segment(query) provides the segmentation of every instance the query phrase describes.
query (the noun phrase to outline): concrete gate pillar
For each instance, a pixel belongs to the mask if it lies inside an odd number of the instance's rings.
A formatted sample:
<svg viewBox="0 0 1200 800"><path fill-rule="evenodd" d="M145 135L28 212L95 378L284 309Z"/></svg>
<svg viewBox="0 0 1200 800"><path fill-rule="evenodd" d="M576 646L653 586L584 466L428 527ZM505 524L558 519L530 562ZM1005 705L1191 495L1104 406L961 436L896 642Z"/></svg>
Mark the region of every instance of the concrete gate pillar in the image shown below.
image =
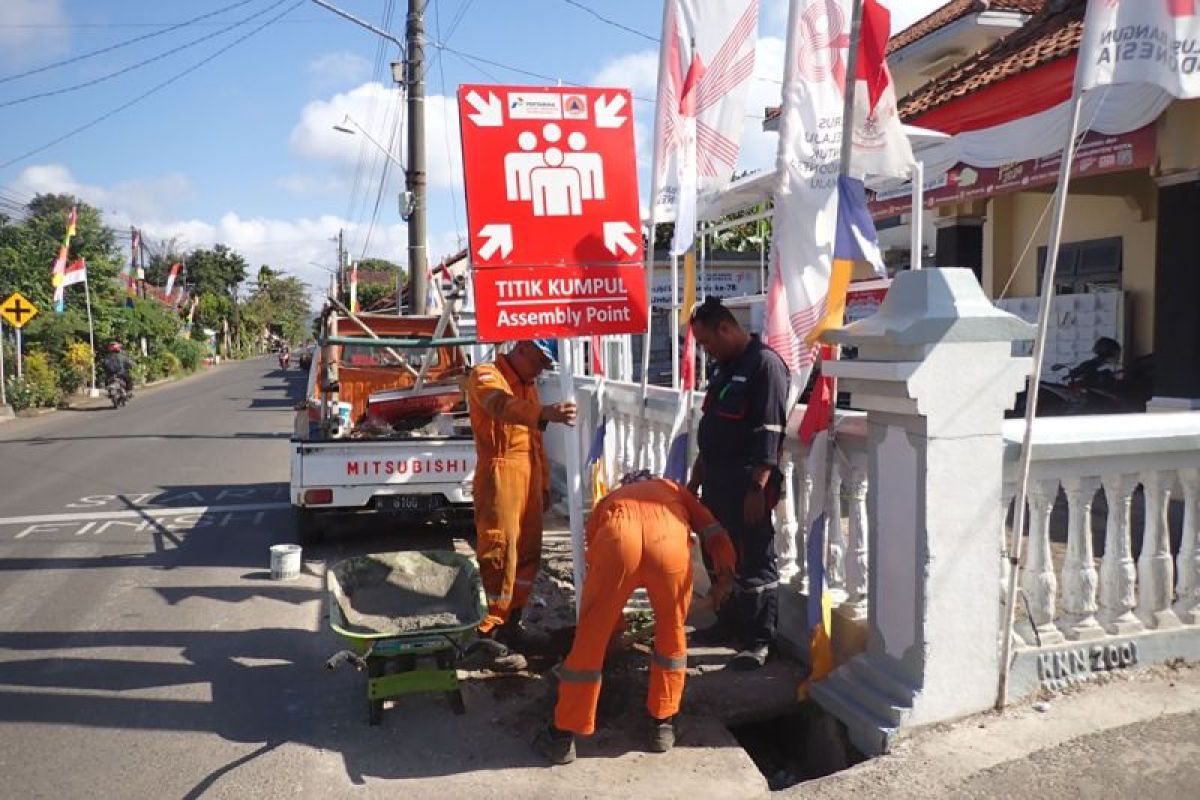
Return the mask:
<svg viewBox="0 0 1200 800"><path fill-rule="evenodd" d="M868 649L812 688L812 698L846 724L855 745L867 754L885 753L900 730L951 719L991 708L996 695L999 665L1002 528L1002 420L1030 371L1030 360L1011 357L1011 341L1033 338L1034 327L992 306L969 268L899 272L878 314L828 335L827 339L858 348L858 359L826 365L840 380L839 390L851 392L853 405L868 412L869 524Z"/></svg>

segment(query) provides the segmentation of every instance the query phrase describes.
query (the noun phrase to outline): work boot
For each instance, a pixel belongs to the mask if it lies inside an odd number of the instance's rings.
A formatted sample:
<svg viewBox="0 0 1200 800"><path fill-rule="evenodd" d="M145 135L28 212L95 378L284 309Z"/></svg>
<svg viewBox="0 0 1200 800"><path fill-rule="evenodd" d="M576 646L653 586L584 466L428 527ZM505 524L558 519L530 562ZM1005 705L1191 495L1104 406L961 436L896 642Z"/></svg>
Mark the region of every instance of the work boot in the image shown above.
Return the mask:
<svg viewBox="0 0 1200 800"><path fill-rule="evenodd" d="M526 651L544 649L550 640L544 633L531 631L521 624L521 609L517 609L512 612L507 620L495 630L495 639L511 649Z"/></svg>
<svg viewBox="0 0 1200 800"><path fill-rule="evenodd" d="M765 644L744 648L729 661L728 668L739 671L751 671L756 670L764 666L769 654L769 646Z"/></svg>
<svg viewBox="0 0 1200 800"><path fill-rule="evenodd" d="M490 636L484 635L466 647L461 663L462 669L473 670L487 669L494 672L509 673L518 672L527 669L527 662L524 656L510 649Z"/></svg>
<svg viewBox="0 0 1200 800"><path fill-rule="evenodd" d="M673 723L674 717L661 720L651 718L650 723L648 748L650 752L659 753L664 753L672 749L675 743L675 728Z"/></svg>
<svg viewBox="0 0 1200 800"><path fill-rule="evenodd" d="M532 744L533 750L554 764L561 765L573 762L576 757L576 753L574 736L571 732L558 729L550 722L537 735Z"/></svg>

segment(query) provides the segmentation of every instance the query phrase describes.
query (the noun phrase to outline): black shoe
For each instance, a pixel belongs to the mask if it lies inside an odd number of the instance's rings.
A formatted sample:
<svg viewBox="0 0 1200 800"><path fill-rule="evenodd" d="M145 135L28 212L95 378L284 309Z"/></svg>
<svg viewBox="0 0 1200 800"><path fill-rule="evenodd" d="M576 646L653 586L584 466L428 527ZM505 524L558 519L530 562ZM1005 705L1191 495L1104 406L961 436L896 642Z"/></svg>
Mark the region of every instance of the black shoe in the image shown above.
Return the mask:
<svg viewBox="0 0 1200 800"><path fill-rule="evenodd" d="M688 637L688 644L697 647L714 647L731 646L734 642L734 637L723 625L718 623L702 630L693 631Z"/></svg>
<svg viewBox="0 0 1200 800"><path fill-rule="evenodd" d="M769 655L769 645L759 645L744 649L736 654L729 662L728 668L739 671L752 671L763 667Z"/></svg>
<svg viewBox="0 0 1200 800"><path fill-rule="evenodd" d="M650 752L659 753L664 753L672 749L675 743L675 729L672 717L664 720L650 719L650 723L648 748Z"/></svg>
<svg viewBox="0 0 1200 800"><path fill-rule="evenodd" d="M533 750L554 764L561 765L573 762L576 757L575 741L572 733L557 729L551 722L537 734L532 744Z"/></svg>

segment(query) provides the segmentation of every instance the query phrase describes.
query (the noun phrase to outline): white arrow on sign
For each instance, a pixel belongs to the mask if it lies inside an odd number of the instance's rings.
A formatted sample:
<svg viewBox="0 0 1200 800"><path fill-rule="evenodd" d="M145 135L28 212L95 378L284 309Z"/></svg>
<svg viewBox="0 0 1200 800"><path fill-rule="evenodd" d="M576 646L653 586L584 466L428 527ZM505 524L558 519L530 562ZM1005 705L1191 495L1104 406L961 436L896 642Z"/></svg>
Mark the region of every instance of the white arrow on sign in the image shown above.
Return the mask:
<svg viewBox="0 0 1200 800"><path fill-rule="evenodd" d="M503 258L507 258L513 250L512 226L508 224L493 223L484 226L477 235L480 239L487 239L486 243L477 251L480 258L486 260L492 258L498 250Z"/></svg>
<svg viewBox="0 0 1200 800"><path fill-rule="evenodd" d="M596 125L601 128L618 128L626 122L627 117L619 115L626 103L624 96L619 94L612 97L611 101L606 100L603 94L596 99L594 106Z"/></svg>
<svg viewBox="0 0 1200 800"><path fill-rule="evenodd" d="M481 127L497 127L503 125L503 105L499 98L492 92L488 92L488 99L486 100L473 89L466 97L467 102L479 113L470 114L469 118L477 125Z"/></svg>
<svg viewBox="0 0 1200 800"><path fill-rule="evenodd" d="M636 234L636 230L627 222L623 221L603 222L603 231L604 245L615 257L620 249L629 257L637 251L637 243L630 238L630 234Z"/></svg>

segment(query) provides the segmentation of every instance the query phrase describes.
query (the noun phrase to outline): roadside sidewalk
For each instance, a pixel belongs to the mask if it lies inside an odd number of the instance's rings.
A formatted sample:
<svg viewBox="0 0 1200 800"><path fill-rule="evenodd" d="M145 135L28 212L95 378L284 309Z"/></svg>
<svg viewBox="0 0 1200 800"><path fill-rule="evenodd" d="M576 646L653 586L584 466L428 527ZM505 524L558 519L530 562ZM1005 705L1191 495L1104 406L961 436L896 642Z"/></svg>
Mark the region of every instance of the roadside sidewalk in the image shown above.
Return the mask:
<svg viewBox="0 0 1200 800"><path fill-rule="evenodd" d="M10 415L0 414L0 423L25 419L35 419L66 410L90 410L110 407L111 403L102 387L98 387L99 396L91 397L84 391L73 395L68 398L65 405L53 408L39 408L27 409ZM135 395L166 385L186 381L207 374L218 365L206 365L196 371L182 375L158 380L135 387Z"/></svg>
<svg viewBox="0 0 1200 800"><path fill-rule="evenodd" d="M789 798L1009 798L1084 796L1165 798L1194 796L1200 783L1200 667L1153 668L1110 679L1046 701L1020 704L1002 715L986 714L921 732L899 743L892 753L822 779L801 784L773 796Z"/></svg>

